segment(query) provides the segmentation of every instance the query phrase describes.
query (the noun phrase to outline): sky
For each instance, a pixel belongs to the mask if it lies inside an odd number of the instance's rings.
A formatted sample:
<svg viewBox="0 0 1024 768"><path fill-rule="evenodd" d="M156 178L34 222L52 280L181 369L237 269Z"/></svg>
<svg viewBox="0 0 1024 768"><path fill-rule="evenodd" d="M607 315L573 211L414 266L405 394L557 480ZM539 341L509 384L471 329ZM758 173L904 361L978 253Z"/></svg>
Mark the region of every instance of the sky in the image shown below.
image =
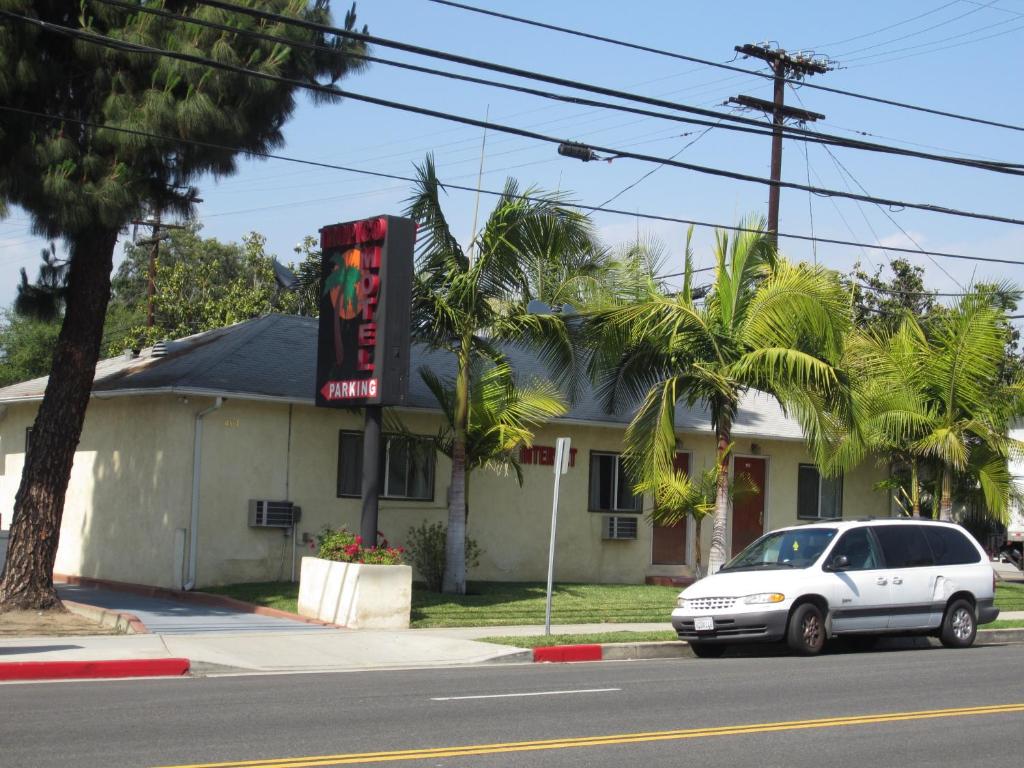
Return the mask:
<svg viewBox="0 0 1024 768"><path fill-rule="evenodd" d="M478 0L481 7L723 63L733 61L735 44L764 42L828 56L838 67L809 82L1024 126L1019 74L1024 63L1024 0L822 3L635 3ZM317 107L305 97L285 130L284 155L406 176L432 152L442 181L476 187L483 152L482 189L499 190L509 175L526 187L560 191L579 203L599 205L658 166L630 159L585 163L557 155L554 145L423 117L351 100ZM377 36L727 113L724 101L739 94L771 99L769 80L526 26L420 0L370 0L357 4L358 22ZM678 160L765 177L769 174L770 138L687 124L574 105L377 65L340 83L343 89L587 143L663 157L680 153ZM411 184L272 160L240 160L238 173L225 179L201 178L197 215L205 236L236 242L252 230L267 236L269 250L287 263L297 243L324 225L383 213L402 214ZM925 268L928 287L949 292L985 279L1024 283L1024 227L809 195L804 191L782 190L780 231L878 244L1020 260L1020 267L901 254ZM871 195L1023 218L1021 178L917 159L835 148L786 141L783 153L783 180L835 189L861 184ZM926 151L1019 163L1024 155L1024 132L973 124L804 88L787 90L786 103L827 115L811 129ZM610 204L622 210L734 225L746 216L766 215L767 187L663 166ZM12 302L21 266L34 278L43 241L32 236L27 215L16 207L0 226L0 307ZM667 256L665 273L682 270L686 225L597 212L592 218L604 242L614 246L643 237L661 240ZM793 260L814 260L846 273L858 262L870 271L889 260L885 251L783 240L781 250ZM476 194L451 189L442 202L454 232L467 244L472 232ZM562 89L376 47L377 56L555 91ZM698 227L693 242L697 267L710 265L713 230ZM493 197L479 197L479 221L492 209ZM763 61L739 59L733 64L764 71ZM334 0L334 18L341 19L347 6Z"/></svg>

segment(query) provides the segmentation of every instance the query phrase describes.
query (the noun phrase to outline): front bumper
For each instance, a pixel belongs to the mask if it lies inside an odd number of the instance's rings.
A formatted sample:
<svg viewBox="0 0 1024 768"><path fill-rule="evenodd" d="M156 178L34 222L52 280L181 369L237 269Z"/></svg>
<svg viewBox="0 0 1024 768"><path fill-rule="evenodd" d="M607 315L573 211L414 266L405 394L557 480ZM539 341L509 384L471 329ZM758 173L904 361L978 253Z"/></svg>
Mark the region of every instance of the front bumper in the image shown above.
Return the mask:
<svg viewBox="0 0 1024 768"><path fill-rule="evenodd" d="M714 620L715 630L698 632L694 628L694 620L697 616L672 616L672 624L680 639L689 642L693 641L715 643L738 642L771 642L781 640L785 635L788 619L788 609L768 611L721 614L710 614Z"/></svg>
<svg viewBox="0 0 1024 768"><path fill-rule="evenodd" d="M978 625L986 624L995 621L999 614L1000 609L993 607L993 599L982 599L977 601L977 621Z"/></svg>

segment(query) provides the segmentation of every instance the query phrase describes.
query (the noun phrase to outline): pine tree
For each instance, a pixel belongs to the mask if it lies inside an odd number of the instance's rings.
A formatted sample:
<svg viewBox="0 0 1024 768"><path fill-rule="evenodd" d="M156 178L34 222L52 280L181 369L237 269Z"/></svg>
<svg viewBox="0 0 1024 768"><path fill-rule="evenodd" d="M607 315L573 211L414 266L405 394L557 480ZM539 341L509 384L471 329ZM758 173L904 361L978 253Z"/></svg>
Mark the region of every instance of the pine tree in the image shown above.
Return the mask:
<svg viewBox="0 0 1024 768"><path fill-rule="evenodd" d="M49 382L36 419L15 506L5 572L0 580L0 609L59 607L52 579L65 495L94 375L109 295L113 252L120 230L146 209L188 215L197 196L193 184L202 174L229 175L240 151L265 152L283 143L282 127L296 106L296 86L111 45L110 39L198 56L307 83L338 79L363 67L363 43L194 2L173 2L175 13L232 26L235 34L200 26L96 0L0 0L0 215L14 204L29 213L36 234L64 241L70 258L64 316ZM330 23L329 0L236 0L238 5L320 23ZM248 36L249 30L319 45L329 50L293 47ZM345 15L345 29L355 29L355 6ZM319 90L317 101L331 101L336 97Z"/></svg>

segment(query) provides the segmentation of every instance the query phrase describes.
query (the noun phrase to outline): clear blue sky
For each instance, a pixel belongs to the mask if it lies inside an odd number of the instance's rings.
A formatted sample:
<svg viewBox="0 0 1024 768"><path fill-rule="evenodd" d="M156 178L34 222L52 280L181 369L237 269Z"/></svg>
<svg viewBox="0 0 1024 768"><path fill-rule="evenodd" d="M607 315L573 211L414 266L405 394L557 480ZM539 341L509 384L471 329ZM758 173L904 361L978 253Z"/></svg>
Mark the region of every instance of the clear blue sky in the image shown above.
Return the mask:
<svg viewBox="0 0 1024 768"><path fill-rule="evenodd" d="M1024 125L1019 75L1024 63L1024 2L1017 0L827 3L636 3L479 0L485 7L721 62L732 60L734 44L771 40L790 50L811 49L830 56L843 67L810 82ZM419 0L377 0L358 4L359 22L380 36L710 108L739 93L771 98L769 81L489 18ZM271 250L287 262L297 241L326 224L379 213L401 213L408 184L274 161L242 161L238 175L218 181L202 179L199 216L207 236L236 241L253 229L267 236ZM678 123L570 105L378 66L344 81L342 88L482 119L489 108L491 120L558 136L667 157L680 150L701 129ZM435 153L442 180L475 185L481 150L482 131L351 101L316 108L305 99L286 129L285 154L408 176L427 152ZM885 143L1008 161L1024 159L1024 133L979 126L802 88L802 105L828 117L813 127L846 136L864 130ZM912 159L834 148L837 157L872 195L1024 217L1024 179ZM631 159L585 164L558 156L553 146L491 132L487 137L483 187L497 190L509 174L525 185L568 191L579 201L599 204L654 167ZM726 223L766 210L767 187L664 167L613 203L623 209ZM877 206L783 190L780 227L784 231L812 233L822 236L895 245L913 245ZM1024 228L908 210L888 212L923 248L1024 260ZM767 177L770 139L715 129L683 152L679 159ZM12 301L19 266L27 266L33 278L42 241L32 238L22 210L0 223L0 305ZM608 243L626 243L639 233L662 239L672 259L666 271L679 270L686 227L598 213L594 220ZM786 142L782 175L789 180L840 189L849 183L822 147ZM1024 268L937 259L948 275L926 257L910 256L926 267L930 286L946 291L982 278L1024 282ZM882 252L823 245L817 247L816 260L846 272L858 259L867 266L887 260ZM458 235L469 240L475 195L452 190L444 205ZM461 71L466 69L379 48L376 55ZM811 245L784 240L781 247L792 259L813 259ZM709 264L710 230L696 231L697 264ZM493 202L485 196L480 201L482 218ZM737 60L740 65L755 69L760 62ZM334 3L336 19L347 6ZM801 105L791 90L786 101Z"/></svg>

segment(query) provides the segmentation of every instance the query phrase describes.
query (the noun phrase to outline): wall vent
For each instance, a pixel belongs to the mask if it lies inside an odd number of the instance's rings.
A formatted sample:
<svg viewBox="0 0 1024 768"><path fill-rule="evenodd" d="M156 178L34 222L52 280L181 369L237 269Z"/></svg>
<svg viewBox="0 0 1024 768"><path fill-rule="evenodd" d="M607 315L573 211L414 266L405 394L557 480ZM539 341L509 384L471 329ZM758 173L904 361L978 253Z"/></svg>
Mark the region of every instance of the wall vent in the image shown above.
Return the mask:
<svg viewBox="0 0 1024 768"><path fill-rule="evenodd" d="M602 518L602 538L605 540L636 540L638 536L638 518L634 516L627 516L607 515Z"/></svg>
<svg viewBox="0 0 1024 768"><path fill-rule="evenodd" d="M301 517L301 508L289 501L257 500L249 500L248 526L259 528L289 528L298 523Z"/></svg>

